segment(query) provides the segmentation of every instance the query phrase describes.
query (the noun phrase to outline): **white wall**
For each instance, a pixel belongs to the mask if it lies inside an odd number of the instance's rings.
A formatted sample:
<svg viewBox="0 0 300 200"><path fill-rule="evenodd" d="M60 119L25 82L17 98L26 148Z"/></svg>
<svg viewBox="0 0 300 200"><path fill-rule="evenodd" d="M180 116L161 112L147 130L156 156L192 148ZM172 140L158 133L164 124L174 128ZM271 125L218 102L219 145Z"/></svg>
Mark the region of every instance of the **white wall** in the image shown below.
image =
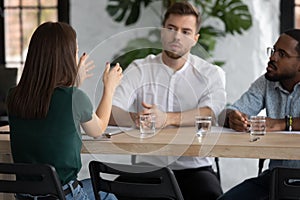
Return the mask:
<svg viewBox="0 0 300 200"><path fill-rule="evenodd" d="M224 60L226 63L223 67L226 73L226 78L227 103L233 103L243 93L256 78L265 72L266 64L268 59L266 53L266 47L273 46L279 34L279 0L245 0L249 8L253 18L253 26L242 35L229 35L223 38L218 39L217 47L214 54L216 60ZM111 61L113 55L126 45L129 38L136 37L140 31L136 31L136 28L151 27L160 27L161 22L157 13L152 10L157 9L160 14L160 1L156 2L152 7L146 9L138 23L132 26L125 27L120 24L113 21L104 10L108 1L98 0L90 0L86 1L76 0L71 0L71 23L77 32L80 53L88 52L98 67L94 70L95 76L84 84L83 88L88 94L94 103L98 102L102 86L100 77L102 73L106 61ZM222 184L224 191L240 182L246 178L257 175L257 159L243 159L221 158L220 163L222 180ZM104 156L96 156L100 159L122 162L130 162L129 158L125 156L106 155ZM84 164L81 177L87 176L87 172L86 163ZM96 157L92 156L82 156L85 162Z"/></svg>
<svg viewBox="0 0 300 200"><path fill-rule="evenodd" d="M279 34L279 0L246 0L245 2L248 6L252 15L253 22L253 26L242 35L229 35L224 38L220 38L217 44L215 55L216 59L227 61L223 68L226 73L226 83L227 99L228 103L232 103L239 98L242 93L247 90L249 86L256 78L264 73L267 65L268 58L266 52L266 48L272 46L276 41Z"/></svg>

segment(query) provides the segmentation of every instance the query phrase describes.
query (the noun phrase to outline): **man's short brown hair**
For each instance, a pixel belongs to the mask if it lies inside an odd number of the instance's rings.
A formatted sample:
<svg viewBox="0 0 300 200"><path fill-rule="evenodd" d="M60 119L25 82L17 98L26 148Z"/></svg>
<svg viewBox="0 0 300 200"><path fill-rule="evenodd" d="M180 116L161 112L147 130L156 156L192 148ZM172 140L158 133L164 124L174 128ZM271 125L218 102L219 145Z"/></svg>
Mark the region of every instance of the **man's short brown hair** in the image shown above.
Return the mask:
<svg viewBox="0 0 300 200"><path fill-rule="evenodd" d="M201 17L199 11L194 6L187 2L177 2L173 4L168 8L164 16L163 25L165 25L166 20L169 18L170 14L185 15L194 15L196 18L196 31L199 32L200 28L201 21Z"/></svg>

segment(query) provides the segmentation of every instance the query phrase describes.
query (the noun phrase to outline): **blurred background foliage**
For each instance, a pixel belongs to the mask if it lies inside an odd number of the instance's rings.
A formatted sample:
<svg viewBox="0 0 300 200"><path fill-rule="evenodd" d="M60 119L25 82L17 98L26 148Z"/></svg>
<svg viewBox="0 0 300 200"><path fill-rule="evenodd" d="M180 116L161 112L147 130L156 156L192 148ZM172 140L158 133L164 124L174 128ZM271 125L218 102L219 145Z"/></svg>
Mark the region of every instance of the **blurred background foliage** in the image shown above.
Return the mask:
<svg viewBox="0 0 300 200"><path fill-rule="evenodd" d="M252 18L247 5L242 2L242 0L193 0L189 2L198 8L202 17L202 23L200 31L199 30L200 36L198 43L206 53L199 56L205 59L212 57L216 44L217 38L226 36L228 34L234 35L237 34L242 34L252 26ZM149 31L149 35L146 37L137 38L130 40L125 48L115 55L114 59L114 63L119 62L123 68L126 68L134 59L143 58L150 54L157 54L161 52L160 35L159 29ZM117 22L122 23L126 26L134 25L139 19L142 14L143 9L149 7L153 3L158 1L156 0L108 0L108 4L106 8L107 13ZM160 17L161 21L162 21L165 10L175 2L180 2L180 0L161 0L163 10L159 11L155 10L153 11L158 14L150 17ZM225 61L212 61L221 67ZM210 22L214 21L215 26L210 23L205 23L209 20Z"/></svg>

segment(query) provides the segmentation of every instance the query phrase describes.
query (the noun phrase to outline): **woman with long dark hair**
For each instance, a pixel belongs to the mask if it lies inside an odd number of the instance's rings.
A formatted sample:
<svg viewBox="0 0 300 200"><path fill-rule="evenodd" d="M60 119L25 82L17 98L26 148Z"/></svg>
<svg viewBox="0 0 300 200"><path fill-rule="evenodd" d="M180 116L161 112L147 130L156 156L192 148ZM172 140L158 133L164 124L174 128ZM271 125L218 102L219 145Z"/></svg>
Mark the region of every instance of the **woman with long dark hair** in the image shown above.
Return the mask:
<svg viewBox="0 0 300 200"><path fill-rule="evenodd" d="M38 27L33 34L30 42L23 73L19 83L16 87L11 89L7 101L11 136L11 147L14 162L23 163L46 163L55 167L61 181L67 200L84 200L94 199L90 178L79 182L76 177L82 166L81 161L80 153L82 145L80 125L87 135L95 137L100 136L102 132L106 129L111 111L112 97L116 88L122 77L122 68L118 65L111 69L108 62L102 77L104 85L102 98L95 112L94 113L92 104L87 95L76 87L86 79L92 75L88 71L95 67L93 62L86 62L88 56L84 53L78 60L78 47L76 37L76 33L72 27L66 23L56 22L46 22ZM117 199L111 194L101 193L102 199ZM16 198L21 199L35 198L27 194L18 194Z"/></svg>

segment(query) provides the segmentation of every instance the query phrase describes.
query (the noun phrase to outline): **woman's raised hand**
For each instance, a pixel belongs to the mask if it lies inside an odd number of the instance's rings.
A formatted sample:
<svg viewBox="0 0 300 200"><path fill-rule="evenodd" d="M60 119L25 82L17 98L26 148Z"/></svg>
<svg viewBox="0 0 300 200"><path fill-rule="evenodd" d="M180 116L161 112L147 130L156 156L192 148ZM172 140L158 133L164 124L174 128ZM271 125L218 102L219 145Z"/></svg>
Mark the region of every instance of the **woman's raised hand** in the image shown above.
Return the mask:
<svg viewBox="0 0 300 200"><path fill-rule="evenodd" d="M80 57L78 65L78 75L79 81L78 85L81 85L84 81L86 79L93 76L93 72L92 74L90 71L95 68L94 62L92 60L87 62L88 56L89 58L88 54L84 53L82 53L84 54Z"/></svg>
<svg viewBox="0 0 300 200"><path fill-rule="evenodd" d="M113 92L114 92L117 86L119 85L122 78L123 77L122 70L122 69L118 62L113 68L110 67L110 63L106 63L106 67L104 72L103 74L103 78L104 88L109 90Z"/></svg>

